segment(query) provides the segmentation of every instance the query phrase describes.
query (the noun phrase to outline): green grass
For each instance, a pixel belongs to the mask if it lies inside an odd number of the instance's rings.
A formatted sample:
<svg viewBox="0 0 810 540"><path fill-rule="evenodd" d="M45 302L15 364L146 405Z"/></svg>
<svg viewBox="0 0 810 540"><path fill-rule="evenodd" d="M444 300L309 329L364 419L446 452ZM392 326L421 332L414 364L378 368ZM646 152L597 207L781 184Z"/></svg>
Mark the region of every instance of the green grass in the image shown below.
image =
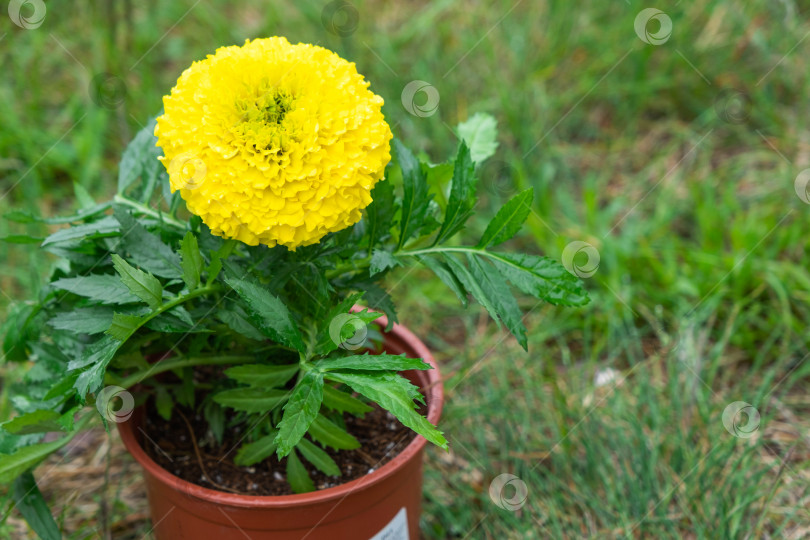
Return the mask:
<svg viewBox="0 0 810 540"><path fill-rule="evenodd" d="M0 64L5 72L0 85L0 211L19 206L49 214L71 208L73 181L102 198L113 193L118 155L133 133L160 109L162 97L187 65L219 46L274 34L329 47L354 62L386 102L385 111L396 135L438 162L457 145L451 127L479 110L498 117L502 147L482 172L483 216L525 187L535 187L535 208L520 247L558 257L572 240L589 242L600 252L600 268L586 281L594 301L585 309L565 310L529 305L530 354L478 319L481 310L460 311L441 286L395 275L395 297L402 301L401 319L423 333L442 359L449 387L444 424L454 450L450 458L431 451L427 469L424 533L429 537L660 537L737 538L799 534L807 522L808 448L807 351L810 298L808 208L794 193L794 177L810 165L806 122L810 73L803 64L810 46L806 3L704 0L656 5L671 17L674 33L663 46L645 45L633 31L634 18L647 4L636 2L353 2L359 15L357 31L344 39L326 32L320 20L324 2L280 2L257 7L237 1L135 2L128 17L124 1L93 8L66 1L50 1L44 25L24 32L5 18L0 23ZM0 309L34 291L50 261L30 246L0 245ZM500 509L488 497L489 482L500 473L515 473L528 487L528 500L518 513ZM434 84L442 99L435 115L421 118L409 114L399 101L403 87L414 79ZM725 406L734 401L749 401L762 415L756 438L731 437L720 420ZM121 78L128 90L121 106L100 107L88 91L94 75L106 72ZM736 88L750 100L742 123L723 121L730 111L717 102L725 88ZM595 388L593 374L608 367L618 370L624 382ZM20 230L0 222L0 236Z"/></svg>

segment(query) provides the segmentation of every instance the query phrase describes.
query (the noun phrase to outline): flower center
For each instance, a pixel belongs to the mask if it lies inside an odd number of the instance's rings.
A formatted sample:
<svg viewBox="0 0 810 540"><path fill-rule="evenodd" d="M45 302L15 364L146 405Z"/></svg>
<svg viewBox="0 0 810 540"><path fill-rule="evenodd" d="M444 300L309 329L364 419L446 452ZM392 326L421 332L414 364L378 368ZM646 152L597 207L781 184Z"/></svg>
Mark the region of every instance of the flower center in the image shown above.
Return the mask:
<svg viewBox="0 0 810 540"><path fill-rule="evenodd" d="M235 143L253 153L262 155L266 158L278 157L288 150L292 139L291 127L286 125L284 121L288 113L294 110L295 100L293 95L288 91L275 87L264 81L255 91L252 95L236 100L235 105L239 115L239 119L231 130L235 138Z"/></svg>

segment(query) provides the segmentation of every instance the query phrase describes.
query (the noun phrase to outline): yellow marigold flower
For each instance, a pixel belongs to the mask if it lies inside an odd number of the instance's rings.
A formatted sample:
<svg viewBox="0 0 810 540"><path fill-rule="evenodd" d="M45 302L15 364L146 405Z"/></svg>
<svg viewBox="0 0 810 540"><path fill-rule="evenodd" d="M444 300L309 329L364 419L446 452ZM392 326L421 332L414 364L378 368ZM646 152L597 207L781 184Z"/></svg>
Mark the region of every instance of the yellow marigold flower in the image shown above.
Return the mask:
<svg viewBox="0 0 810 540"><path fill-rule="evenodd" d="M172 192L179 190L190 211L200 216L216 235L237 239L248 244L284 245L291 249L318 242L325 234L345 228L361 220L361 212L371 201L370 192L390 160L391 131L380 111L384 100L370 91L364 77L357 73L355 66L325 48L306 44L292 45L281 36L245 42L244 46L223 47L184 71L170 95L164 97L164 114L158 118L155 133L166 157L161 158L169 173Z"/></svg>

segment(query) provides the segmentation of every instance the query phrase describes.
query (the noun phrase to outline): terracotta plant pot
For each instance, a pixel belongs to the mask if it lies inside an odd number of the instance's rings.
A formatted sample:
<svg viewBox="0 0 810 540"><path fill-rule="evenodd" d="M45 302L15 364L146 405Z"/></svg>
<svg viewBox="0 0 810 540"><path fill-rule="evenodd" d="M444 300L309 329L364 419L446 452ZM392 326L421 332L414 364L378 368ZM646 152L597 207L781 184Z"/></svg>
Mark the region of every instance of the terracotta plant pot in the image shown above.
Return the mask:
<svg viewBox="0 0 810 540"><path fill-rule="evenodd" d="M138 463L143 467L155 536L159 540L210 539L225 540L231 539L274 540L300 539L357 540L375 539L400 540L420 538L419 524L422 494L422 461L426 440L419 435L396 457L370 474L338 486L310 493L280 496L256 496L233 494L205 488L176 477L154 462L142 448L144 411L141 406L129 420L118 425L123 442ZM443 389L437 365L425 345L405 327L396 324L390 333L385 334L384 349L389 353L422 358L433 366L433 370L402 373L425 392L429 421L436 424L440 416L443 399ZM382 316L377 322L383 327L388 323Z"/></svg>

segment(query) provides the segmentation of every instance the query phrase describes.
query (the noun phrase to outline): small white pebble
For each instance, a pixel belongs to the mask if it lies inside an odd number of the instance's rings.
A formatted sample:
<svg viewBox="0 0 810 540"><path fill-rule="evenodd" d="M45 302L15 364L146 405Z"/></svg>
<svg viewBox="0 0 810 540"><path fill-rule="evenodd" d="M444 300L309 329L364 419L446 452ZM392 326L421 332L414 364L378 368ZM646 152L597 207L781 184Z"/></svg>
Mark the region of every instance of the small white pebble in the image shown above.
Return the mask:
<svg viewBox="0 0 810 540"><path fill-rule="evenodd" d="M255 473L256 471L255 467L247 467L245 471L251 474Z"/></svg>
<svg viewBox="0 0 810 540"><path fill-rule="evenodd" d="M274 479L281 481L285 480L284 479L283 475L280 472L276 471L273 474Z"/></svg>
<svg viewBox="0 0 810 540"><path fill-rule="evenodd" d="M374 469L373 467L368 469L367 474L370 474L374 472L375 471L375 467Z"/></svg>

